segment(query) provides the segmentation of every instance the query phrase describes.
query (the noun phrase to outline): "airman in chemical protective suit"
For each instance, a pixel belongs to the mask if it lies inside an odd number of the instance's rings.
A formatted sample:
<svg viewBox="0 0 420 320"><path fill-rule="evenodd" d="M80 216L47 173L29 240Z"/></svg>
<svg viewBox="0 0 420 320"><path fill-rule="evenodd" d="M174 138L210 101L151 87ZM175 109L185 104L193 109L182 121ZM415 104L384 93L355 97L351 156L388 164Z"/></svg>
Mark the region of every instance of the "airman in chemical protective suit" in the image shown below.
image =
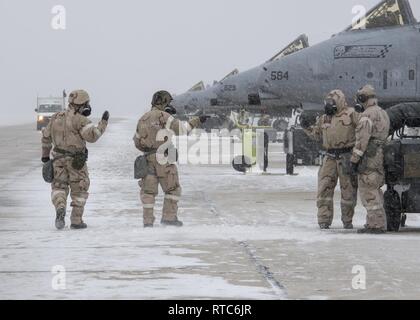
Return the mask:
<svg viewBox="0 0 420 320"><path fill-rule="evenodd" d="M71 229L84 229L88 226L82 220L85 205L89 195L88 191L90 184L88 169L86 164L88 153L85 142L94 143L104 134L108 123L109 115L107 111L103 114L102 119L98 125L94 125L87 117L91 114L90 99L88 93L83 90L78 90L71 93L68 100L69 106L65 111L54 114L51 119L47 127L42 131L42 162L53 161L53 166L54 176L52 184L52 201L56 210L56 225L57 229L63 229L65 226L65 218L67 203L69 192L72 200L71 205L72 209L71 216Z"/></svg>
<svg viewBox="0 0 420 320"><path fill-rule="evenodd" d="M345 96L341 90L334 90L327 95L325 102L325 114L318 118L317 123L313 126L309 126L302 122L302 127L309 136L317 141L321 142L326 152L318 176L318 193L317 197L318 217L318 222L321 229L329 229L333 221L334 207L333 196L334 198L334 191L339 179L341 191L341 217L345 229L353 229L352 221L354 214L354 210L357 203L357 178L351 176L351 165L350 160L352 151L356 141L356 128L359 117L355 110L347 105Z"/></svg>
<svg viewBox="0 0 420 320"><path fill-rule="evenodd" d="M173 99L171 95L166 91L160 91L154 94L152 101L152 109L144 115L139 120L134 138L133 138L136 148L143 152L147 160L148 172L147 176L139 181L141 191L140 196L143 207L143 217L144 227L153 227L155 219L154 214L155 198L158 194L158 186L160 185L165 194L163 206L163 212L161 222L164 225L175 226L183 226L182 222L178 220L178 204L181 194L181 188L176 163L178 154L171 141L173 135L179 136L188 134L195 128L207 120L207 117L200 117L194 118L188 122L184 123L173 117L173 108L169 105Z"/></svg>
<svg viewBox="0 0 420 320"><path fill-rule="evenodd" d="M378 106L375 90L371 85L367 85L358 91L357 96L358 108L362 112L356 131L356 142L351 160L354 174L359 174L359 178L360 195L362 202L367 211L367 222L364 229L357 231L360 233L369 233L378 234L386 232L386 214L384 208L384 197L381 188L385 183L385 179L383 159L383 147L386 142L389 135L390 125L390 120L388 115L383 109Z"/></svg>

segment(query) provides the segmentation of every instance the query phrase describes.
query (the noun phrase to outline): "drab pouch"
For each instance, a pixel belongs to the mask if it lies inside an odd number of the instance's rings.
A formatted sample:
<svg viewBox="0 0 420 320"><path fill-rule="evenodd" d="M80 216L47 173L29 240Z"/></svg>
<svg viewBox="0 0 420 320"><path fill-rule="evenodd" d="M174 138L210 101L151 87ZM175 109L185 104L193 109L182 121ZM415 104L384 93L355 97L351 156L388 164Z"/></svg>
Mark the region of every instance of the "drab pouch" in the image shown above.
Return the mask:
<svg viewBox="0 0 420 320"><path fill-rule="evenodd" d="M345 153L340 156L341 158L341 162L343 173L346 175L351 175L351 158L352 154L350 153Z"/></svg>
<svg viewBox="0 0 420 320"><path fill-rule="evenodd" d="M53 160L49 160L49 161L43 164L42 172L43 178L46 183L52 183L54 179L54 175Z"/></svg>
<svg viewBox="0 0 420 320"><path fill-rule="evenodd" d="M137 157L134 164L134 178L137 179L144 179L148 174L148 165L147 160L145 155L140 155L142 156Z"/></svg>
<svg viewBox="0 0 420 320"><path fill-rule="evenodd" d="M378 151L379 146L371 140L372 141L369 141L367 149L365 155L369 158L371 158L375 157Z"/></svg>
<svg viewBox="0 0 420 320"><path fill-rule="evenodd" d="M76 170L82 170L85 165L88 157L87 152L82 152L84 153L76 153L73 157L72 163L72 167Z"/></svg>
<svg viewBox="0 0 420 320"><path fill-rule="evenodd" d="M379 146L371 140L370 142L369 140L368 146L365 153L360 162L358 172L361 173L365 172L368 168L368 160L375 157L376 156L378 152Z"/></svg>

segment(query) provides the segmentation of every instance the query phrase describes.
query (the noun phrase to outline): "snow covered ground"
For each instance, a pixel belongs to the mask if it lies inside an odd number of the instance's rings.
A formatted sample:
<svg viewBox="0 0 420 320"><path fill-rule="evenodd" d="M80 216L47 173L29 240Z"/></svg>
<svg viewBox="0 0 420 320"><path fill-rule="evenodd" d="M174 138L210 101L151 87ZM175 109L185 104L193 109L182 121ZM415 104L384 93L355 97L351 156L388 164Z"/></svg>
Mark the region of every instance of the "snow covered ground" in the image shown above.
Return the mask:
<svg viewBox="0 0 420 320"><path fill-rule="evenodd" d="M255 299L420 299L420 216L410 215L408 223L411 227L398 234L389 234L381 236L360 236L354 231L342 231L339 216L339 194L336 198L336 219L332 230L323 232L318 230L316 222L316 182L317 168L297 168L299 175L291 177L278 174L284 171L284 156L279 145L271 145L271 164L273 175L244 175L234 172L230 166L182 165L180 169L183 198L180 204L180 218L186 225L180 229L165 228L157 224L154 229L143 229L137 181L133 179L133 162L137 154L132 142L136 120L113 120L101 142L90 146L91 195L86 208L85 220L90 227L84 231L54 230L54 210L50 202L50 186L44 183L41 176L40 151L40 134L31 126L17 126L0 129L0 299ZM359 204L354 224L360 228L364 223L364 210ZM161 194L157 203L157 223L160 219L162 199ZM354 282L366 273L366 286ZM57 286L57 279L63 279L62 286ZM54 270L66 270L57 276Z"/></svg>

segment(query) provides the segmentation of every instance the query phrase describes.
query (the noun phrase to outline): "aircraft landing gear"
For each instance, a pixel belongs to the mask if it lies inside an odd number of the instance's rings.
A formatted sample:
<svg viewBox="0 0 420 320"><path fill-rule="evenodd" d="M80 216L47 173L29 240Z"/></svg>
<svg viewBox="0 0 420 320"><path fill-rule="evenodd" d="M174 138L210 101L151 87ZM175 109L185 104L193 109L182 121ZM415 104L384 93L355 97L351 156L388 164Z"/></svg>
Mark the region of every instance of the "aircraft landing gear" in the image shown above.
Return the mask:
<svg viewBox="0 0 420 320"><path fill-rule="evenodd" d="M294 173L294 155L292 154L287 154L286 159L286 174L289 175L293 175Z"/></svg>
<svg viewBox="0 0 420 320"><path fill-rule="evenodd" d="M387 230L390 232L398 232L402 224L406 225L405 224L405 219L403 224L402 213L402 209L401 200L399 194L393 188L389 188L384 195L384 206L387 218Z"/></svg>
<svg viewBox="0 0 420 320"><path fill-rule="evenodd" d="M407 227L406 226L407 215L405 214L402 215L401 223L401 227L403 228Z"/></svg>
<svg viewBox="0 0 420 320"><path fill-rule="evenodd" d="M245 156L237 156L233 159L232 164L233 169L239 172L246 173L251 167L252 169L252 160Z"/></svg>

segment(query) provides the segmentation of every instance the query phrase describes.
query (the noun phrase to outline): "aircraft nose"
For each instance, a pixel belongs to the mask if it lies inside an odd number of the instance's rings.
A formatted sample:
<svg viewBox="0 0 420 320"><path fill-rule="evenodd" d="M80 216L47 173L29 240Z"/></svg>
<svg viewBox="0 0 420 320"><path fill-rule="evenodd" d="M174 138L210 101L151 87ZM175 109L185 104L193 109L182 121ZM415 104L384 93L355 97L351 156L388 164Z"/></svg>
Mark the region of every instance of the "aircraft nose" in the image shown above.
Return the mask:
<svg viewBox="0 0 420 320"><path fill-rule="evenodd" d="M185 113L186 108L186 104L184 100L185 99L178 99L175 97L171 104L176 110L178 114L182 114Z"/></svg>
<svg viewBox="0 0 420 320"><path fill-rule="evenodd" d="M269 68L265 67L263 69L258 80L259 93L260 93L262 100L264 96L270 96L271 98L275 97L279 99L280 95L281 88L275 86L273 81L271 81Z"/></svg>
<svg viewBox="0 0 420 320"><path fill-rule="evenodd" d="M217 97L221 97L222 96L224 92L222 87L223 86L219 85L215 87L213 91L217 96Z"/></svg>
<svg viewBox="0 0 420 320"><path fill-rule="evenodd" d="M261 101L262 105L273 106L277 105L279 101L281 98L281 92L280 88L274 86L272 82L267 78L267 74L263 74L259 82L259 94Z"/></svg>

